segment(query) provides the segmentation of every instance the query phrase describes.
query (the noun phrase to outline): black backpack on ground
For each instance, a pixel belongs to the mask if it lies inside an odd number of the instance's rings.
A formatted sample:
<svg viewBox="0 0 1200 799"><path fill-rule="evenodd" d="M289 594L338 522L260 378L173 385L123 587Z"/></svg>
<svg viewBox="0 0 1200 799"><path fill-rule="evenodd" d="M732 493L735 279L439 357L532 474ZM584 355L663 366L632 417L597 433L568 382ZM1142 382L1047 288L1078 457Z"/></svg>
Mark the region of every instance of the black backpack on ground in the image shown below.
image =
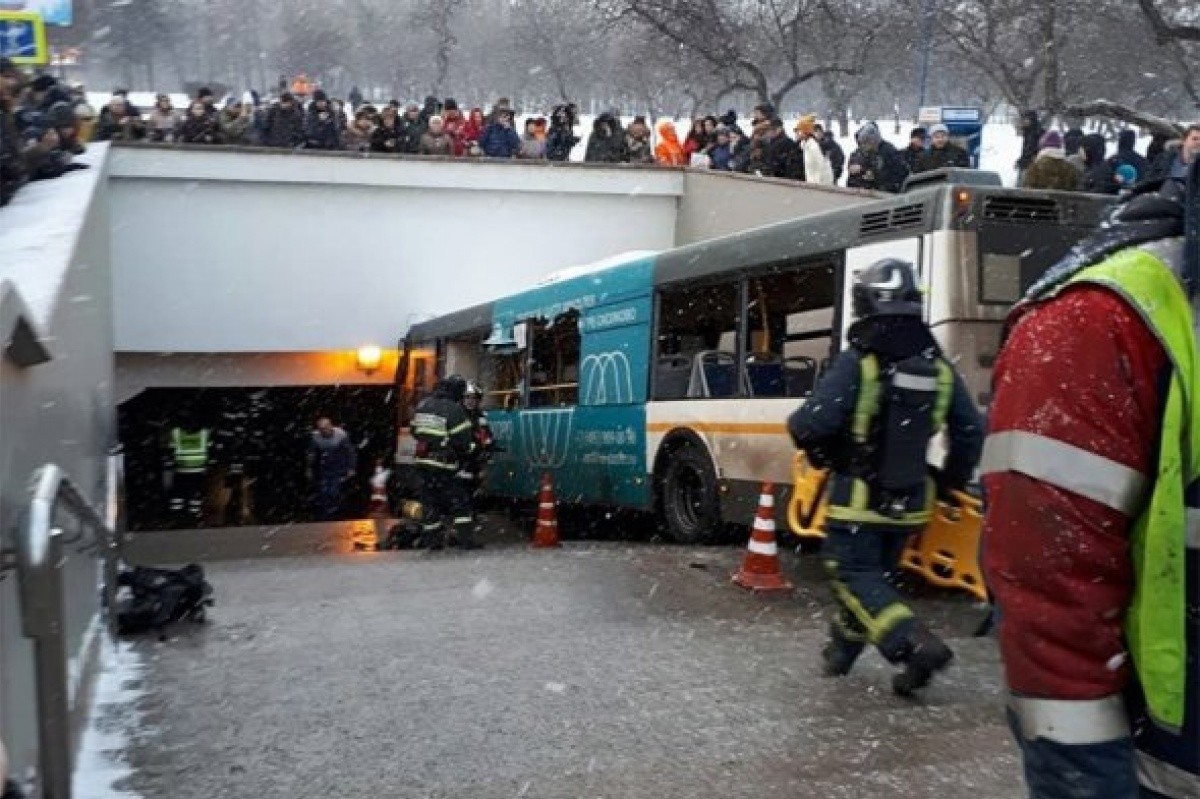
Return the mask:
<svg viewBox="0 0 1200 799"><path fill-rule="evenodd" d="M129 595L117 603L118 634L133 635L150 631L160 632L169 624L185 619L197 622L204 622L206 609L213 605L211 585L205 580L202 567L196 564L189 564L177 570L139 566L121 573L118 578L118 585L129 588Z"/></svg>

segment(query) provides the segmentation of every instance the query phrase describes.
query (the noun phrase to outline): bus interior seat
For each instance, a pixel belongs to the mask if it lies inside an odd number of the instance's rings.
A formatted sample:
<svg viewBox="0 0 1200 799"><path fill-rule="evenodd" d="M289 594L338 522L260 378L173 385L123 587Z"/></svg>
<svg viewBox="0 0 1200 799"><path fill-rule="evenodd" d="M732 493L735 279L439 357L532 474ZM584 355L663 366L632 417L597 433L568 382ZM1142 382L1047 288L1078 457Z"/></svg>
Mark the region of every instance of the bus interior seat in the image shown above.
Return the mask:
<svg viewBox="0 0 1200 799"><path fill-rule="evenodd" d="M747 358L746 365L747 384L750 388L751 395L757 397L780 397L785 395L784 366L779 356L769 352L758 352L750 354Z"/></svg>
<svg viewBox="0 0 1200 799"><path fill-rule="evenodd" d="M692 360L685 355L659 355L655 378L655 394L657 399L665 400L682 399L688 396L689 383L692 369Z"/></svg>
<svg viewBox="0 0 1200 799"><path fill-rule="evenodd" d="M785 360L785 377L786 395L790 397L801 397L810 395L814 389L818 372L818 366L816 360L807 356L794 356Z"/></svg>
<svg viewBox="0 0 1200 799"><path fill-rule="evenodd" d="M693 362L688 389L688 397L734 397L737 393L737 369L736 356L730 352L711 350L697 353Z"/></svg>

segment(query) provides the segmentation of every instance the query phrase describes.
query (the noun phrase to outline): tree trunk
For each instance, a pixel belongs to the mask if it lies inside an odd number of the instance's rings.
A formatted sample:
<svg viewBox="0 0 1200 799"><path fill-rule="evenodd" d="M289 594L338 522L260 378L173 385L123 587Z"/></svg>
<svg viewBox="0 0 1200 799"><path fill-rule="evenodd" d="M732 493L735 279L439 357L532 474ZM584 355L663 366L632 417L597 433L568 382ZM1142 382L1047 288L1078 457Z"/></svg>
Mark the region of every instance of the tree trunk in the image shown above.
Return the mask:
<svg viewBox="0 0 1200 799"><path fill-rule="evenodd" d="M1060 77L1059 51L1057 37L1057 0L1050 0L1044 4L1043 33L1045 56L1043 78L1045 106L1052 111L1061 108L1061 101L1059 81Z"/></svg>

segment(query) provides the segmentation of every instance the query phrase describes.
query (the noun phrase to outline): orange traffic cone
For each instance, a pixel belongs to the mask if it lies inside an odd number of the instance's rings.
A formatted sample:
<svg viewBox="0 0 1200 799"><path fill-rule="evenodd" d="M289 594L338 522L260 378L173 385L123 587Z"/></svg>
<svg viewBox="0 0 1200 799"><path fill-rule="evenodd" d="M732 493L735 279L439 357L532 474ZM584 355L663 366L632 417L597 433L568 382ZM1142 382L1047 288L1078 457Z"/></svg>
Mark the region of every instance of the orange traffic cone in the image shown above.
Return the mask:
<svg viewBox="0 0 1200 799"><path fill-rule="evenodd" d="M545 548L560 547L560 543L553 483L551 475L548 471L543 476L539 493L537 519L532 544L532 548Z"/></svg>
<svg viewBox="0 0 1200 799"><path fill-rule="evenodd" d="M757 511L752 527L747 552L740 570L732 576L733 583L757 592L787 591L792 589L792 584L785 579L781 571L775 532L773 483L763 483Z"/></svg>

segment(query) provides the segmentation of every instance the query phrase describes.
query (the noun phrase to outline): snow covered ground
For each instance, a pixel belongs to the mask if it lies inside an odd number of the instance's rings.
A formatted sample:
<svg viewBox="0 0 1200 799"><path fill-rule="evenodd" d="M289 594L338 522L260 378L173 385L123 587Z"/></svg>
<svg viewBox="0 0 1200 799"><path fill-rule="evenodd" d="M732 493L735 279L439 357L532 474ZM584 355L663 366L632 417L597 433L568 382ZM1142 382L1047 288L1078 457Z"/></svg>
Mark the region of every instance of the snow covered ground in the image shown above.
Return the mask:
<svg viewBox="0 0 1200 799"><path fill-rule="evenodd" d="M141 657L133 651L132 644L120 642L115 648L111 642L105 641L102 646L102 660L101 671L95 687L93 703L76 762L73 783L73 794L76 799L136 799L138 794L119 788L118 784L132 774L129 765L122 760L136 731L139 735L145 732L135 703L144 693L142 686L145 670Z"/></svg>

